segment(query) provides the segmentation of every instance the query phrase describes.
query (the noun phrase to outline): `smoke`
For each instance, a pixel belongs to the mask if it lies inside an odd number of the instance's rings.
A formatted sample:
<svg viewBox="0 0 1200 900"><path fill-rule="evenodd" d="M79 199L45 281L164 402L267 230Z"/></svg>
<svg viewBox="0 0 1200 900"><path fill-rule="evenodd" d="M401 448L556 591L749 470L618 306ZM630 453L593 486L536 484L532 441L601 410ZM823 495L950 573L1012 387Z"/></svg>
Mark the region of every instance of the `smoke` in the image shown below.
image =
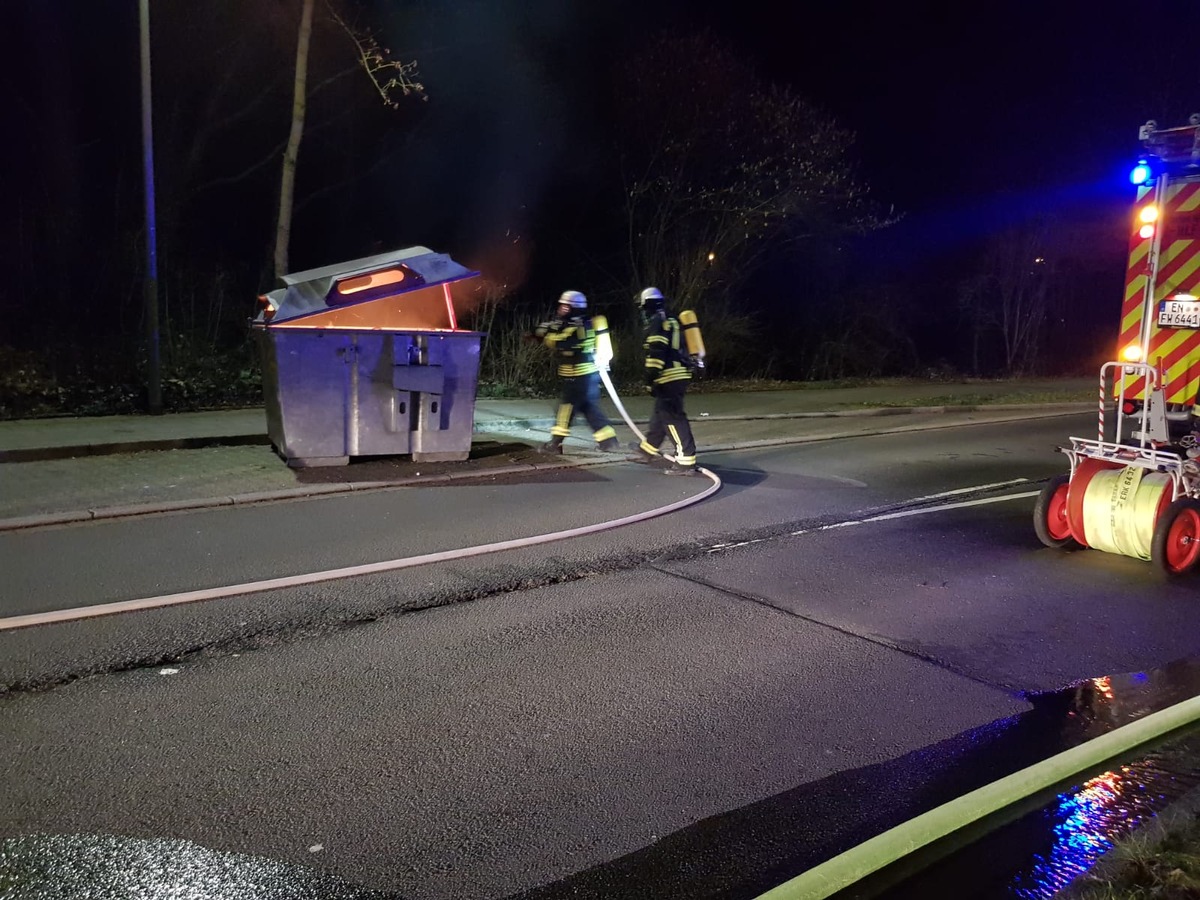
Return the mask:
<svg viewBox="0 0 1200 900"><path fill-rule="evenodd" d="M588 166L596 151L596 136L590 132L595 118L588 101L604 72L601 50L619 13L612 5L576 0L477 0L430 4L411 20L393 23L390 38L394 57L417 59L430 106L399 171L390 175L391 202L408 231L401 242L436 246L478 269L506 293L520 288L532 263L530 239L549 194Z"/></svg>

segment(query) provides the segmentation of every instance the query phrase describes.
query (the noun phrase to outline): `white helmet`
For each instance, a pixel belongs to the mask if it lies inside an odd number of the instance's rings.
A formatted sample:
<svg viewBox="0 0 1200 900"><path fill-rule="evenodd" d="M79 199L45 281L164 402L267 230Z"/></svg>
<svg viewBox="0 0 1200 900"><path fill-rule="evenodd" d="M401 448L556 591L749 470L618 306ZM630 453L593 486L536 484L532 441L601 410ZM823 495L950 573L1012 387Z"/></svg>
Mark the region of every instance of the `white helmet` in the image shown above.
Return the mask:
<svg viewBox="0 0 1200 900"><path fill-rule="evenodd" d="M654 287L649 287L642 290L638 296L637 301L637 305L642 312L643 316L649 317L665 310L665 300L664 296L660 290Z"/></svg>
<svg viewBox="0 0 1200 900"><path fill-rule="evenodd" d="M570 290L563 292L559 299L559 305L565 305L573 309L585 309L587 306L587 301L585 295L579 291Z"/></svg>

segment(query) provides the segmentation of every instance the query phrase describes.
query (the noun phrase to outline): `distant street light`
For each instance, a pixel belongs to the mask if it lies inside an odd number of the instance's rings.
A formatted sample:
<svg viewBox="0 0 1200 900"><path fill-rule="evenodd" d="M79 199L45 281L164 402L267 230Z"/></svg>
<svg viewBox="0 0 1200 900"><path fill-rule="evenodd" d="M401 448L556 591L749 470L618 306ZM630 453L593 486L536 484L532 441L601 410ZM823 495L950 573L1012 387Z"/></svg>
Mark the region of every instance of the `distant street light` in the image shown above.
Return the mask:
<svg viewBox="0 0 1200 900"><path fill-rule="evenodd" d="M147 266L144 283L144 291L148 361L148 411L155 415L162 414L161 379L159 345L159 313L157 293L157 264L152 113L151 69L149 31L149 0L139 0L142 122Z"/></svg>

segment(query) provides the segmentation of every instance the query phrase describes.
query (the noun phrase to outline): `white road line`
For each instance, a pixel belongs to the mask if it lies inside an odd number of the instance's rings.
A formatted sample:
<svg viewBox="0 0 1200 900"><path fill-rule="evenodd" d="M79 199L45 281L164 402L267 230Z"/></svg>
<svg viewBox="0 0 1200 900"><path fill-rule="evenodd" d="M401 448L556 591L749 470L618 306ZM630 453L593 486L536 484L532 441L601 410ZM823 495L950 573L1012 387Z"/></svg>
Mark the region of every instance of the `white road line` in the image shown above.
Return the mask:
<svg viewBox="0 0 1200 900"><path fill-rule="evenodd" d="M916 498L908 502L915 503L988 490L1028 483L1028 478L1018 478L1007 481L977 486L951 490Z"/></svg>
<svg viewBox="0 0 1200 900"><path fill-rule="evenodd" d="M719 478L709 470L701 467L699 471L713 482L701 493L659 508L604 522L562 531L400 559L221 587L19 616L0 618L0 631L183 604L292 587L362 575L374 574L542 544L620 527L663 515L697 503L719 490L722 484Z"/></svg>
<svg viewBox="0 0 1200 900"><path fill-rule="evenodd" d="M1041 491L1030 491L1000 497L986 498L912 510L902 511L874 516L861 521L867 522L879 521L948 510L988 504L1038 496Z"/></svg>
<svg viewBox="0 0 1200 900"><path fill-rule="evenodd" d="M792 532L790 536L794 536L873 522L890 520L951 510L1038 496L1040 490L1020 493L920 508L870 516L831 524L812 529L808 529Z"/></svg>

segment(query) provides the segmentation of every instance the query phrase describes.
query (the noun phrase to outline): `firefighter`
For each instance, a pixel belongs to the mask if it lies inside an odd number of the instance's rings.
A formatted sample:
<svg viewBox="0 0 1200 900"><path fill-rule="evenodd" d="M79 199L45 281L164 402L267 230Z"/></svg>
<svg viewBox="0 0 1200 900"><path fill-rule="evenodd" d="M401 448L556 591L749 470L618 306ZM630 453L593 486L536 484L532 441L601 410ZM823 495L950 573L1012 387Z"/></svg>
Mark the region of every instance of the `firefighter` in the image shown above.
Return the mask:
<svg viewBox="0 0 1200 900"><path fill-rule="evenodd" d="M675 446L674 461L665 470L668 474L691 475L696 473L695 441L684 406L685 395L692 378L692 359L687 350L679 320L668 315L664 296L658 288L648 287L638 295L637 301L646 330L643 347L645 354L644 382L654 399L652 416L643 441L635 446L629 459L643 464L662 464L666 462L659 450L669 434Z"/></svg>
<svg viewBox="0 0 1200 900"><path fill-rule="evenodd" d="M564 438L568 436L576 411L584 416L593 431L593 437L602 452L621 452L615 430L599 406L600 375L596 358L596 333L592 317L588 315L586 296L579 291L567 290L560 296L554 318L537 326L532 336L543 343L553 351L558 364L557 372L561 382L561 398L550 440L541 446L541 452L562 454Z"/></svg>

